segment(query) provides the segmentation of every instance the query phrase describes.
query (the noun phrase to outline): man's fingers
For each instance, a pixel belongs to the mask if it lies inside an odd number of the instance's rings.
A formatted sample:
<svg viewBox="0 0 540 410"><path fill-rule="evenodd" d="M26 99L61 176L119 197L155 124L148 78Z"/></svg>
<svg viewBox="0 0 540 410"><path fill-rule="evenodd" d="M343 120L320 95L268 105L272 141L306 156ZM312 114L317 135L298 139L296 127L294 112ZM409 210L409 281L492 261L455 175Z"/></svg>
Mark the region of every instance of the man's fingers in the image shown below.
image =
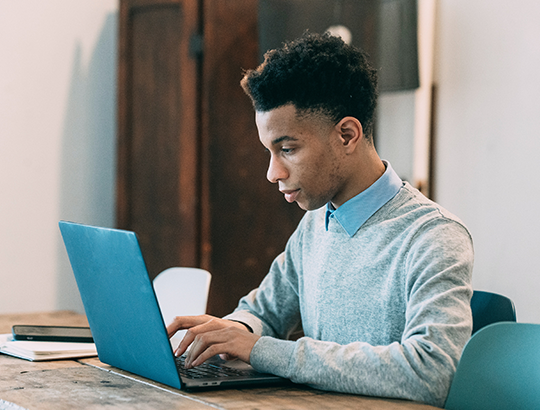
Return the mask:
<svg viewBox="0 0 540 410"><path fill-rule="evenodd" d="M186 368L193 367L203 363L203 362L219 353L230 353L227 347L227 343L230 339L230 333L226 329L203 333L199 335L195 338L189 351L186 357L185 364Z"/></svg>
<svg viewBox="0 0 540 410"><path fill-rule="evenodd" d="M194 341L197 335L194 331L193 333L193 328L188 330L179 344L175 352L175 354L177 357L182 355Z"/></svg>
<svg viewBox="0 0 540 410"><path fill-rule="evenodd" d="M233 357L238 358L248 364L250 355L252 349L259 337L247 331L232 327L221 329L203 333L196 336L186 357L185 365L187 368L197 366L201 364L209 358L218 354L224 354Z"/></svg>
<svg viewBox="0 0 540 410"><path fill-rule="evenodd" d="M236 327L240 329L246 330L247 329L245 325L230 320L222 319L209 315L201 315L197 316L179 316L174 319L172 323L167 326L167 331L169 338L173 336L177 331L181 330L190 329L197 326L207 323L212 323L212 327L208 328L210 329L230 327Z"/></svg>
<svg viewBox="0 0 540 410"><path fill-rule="evenodd" d="M173 336L177 331L181 330L190 329L190 328L201 324L213 319L213 317L208 315L201 315L199 316L179 316L174 319L167 327L167 331L169 338Z"/></svg>
<svg viewBox="0 0 540 410"><path fill-rule="evenodd" d="M221 344L212 344L190 362L187 364L186 368L194 367L198 366L219 353L226 349L226 343Z"/></svg>
<svg viewBox="0 0 540 410"><path fill-rule="evenodd" d="M222 319L212 318L207 321L189 328L184 337L176 349L175 354L177 357L182 355L194 341L197 336L198 335L216 330L225 328L228 324L228 321L223 321ZM199 323L199 321L190 319L188 322L181 322L184 323L188 323L190 324Z"/></svg>
<svg viewBox="0 0 540 410"><path fill-rule="evenodd" d="M222 353L241 358L237 352L231 349L239 350L233 345L237 342L230 344L228 342L225 351L223 346L216 348L222 343L226 341L230 341L240 335L249 335L257 337L248 331L245 325L232 321L218 318L208 315L203 315L199 316L190 316L176 317L171 324L166 328L170 338L179 330L187 329L187 331L174 353L177 357L183 354L190 348L186 358L186 366L190 366L194 361L197 365L202 363L210 357L218 353ZM242 360L249 361L249 354L248 354ZM215 343L216 347L209 348Z"/></svg>

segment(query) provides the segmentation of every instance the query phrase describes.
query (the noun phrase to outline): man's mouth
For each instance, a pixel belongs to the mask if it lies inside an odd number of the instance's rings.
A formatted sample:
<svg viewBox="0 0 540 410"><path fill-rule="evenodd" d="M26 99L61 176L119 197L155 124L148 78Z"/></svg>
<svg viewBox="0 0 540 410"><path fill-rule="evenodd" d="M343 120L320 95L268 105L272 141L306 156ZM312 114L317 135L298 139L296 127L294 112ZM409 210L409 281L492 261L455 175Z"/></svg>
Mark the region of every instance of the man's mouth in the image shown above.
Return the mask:
<svg viewBox="0 0 540 410"><path fill-rule="evenodd" d="M295 189L297 190L280 190L284 195L287 202L291 203L295 201L300 191L300 189Z"/></svg>

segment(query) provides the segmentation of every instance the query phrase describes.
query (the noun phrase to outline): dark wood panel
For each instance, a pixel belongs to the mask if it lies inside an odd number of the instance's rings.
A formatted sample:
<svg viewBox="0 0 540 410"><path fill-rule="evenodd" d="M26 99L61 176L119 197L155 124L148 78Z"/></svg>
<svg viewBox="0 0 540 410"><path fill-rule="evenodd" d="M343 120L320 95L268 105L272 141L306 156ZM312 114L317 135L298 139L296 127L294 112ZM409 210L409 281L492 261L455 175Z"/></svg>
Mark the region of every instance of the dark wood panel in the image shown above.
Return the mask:
<svg viewBox="0 0 540 410"><path fill-rule="evenodd" d="M239 298L257 286L268 271L272 260L282 251L288 238L295 228L303 212L294 204L288 204L275 186L266 180L266 171L269 159L258 139L251 103L239 85L243 69L254 68L258 65L257 0L236 0L218 1L206 0L204 10L203 114L203 173L204 177L203 206L203 264L213 274L208 307L209 313L220 316L228 313L236 307Z"/></svg>
<svg viewBox="0 0 540 410"><path fill-rule="evenodd" d="M272 260L282 251L303 212L294 204L287 204L275 186L266 181L267 155L258 140L251 103L239 85L243 70L258 65L257 0L122 0L120 4L120 24L118 98L118 148L117 223L120 228L134 230L139 236L151 277L169 266L198 266L208 269L212 274L208 312L220 316L233 310L239 298L258 285L268 270Z"/></svg>
<svg viewBox="0 0 540 410"><path fill-rule="evenodd" d="M197 59L189 54L189 40L196 32L198 20L196 0L189 1L163 2L138 1L136 7L125 1L121 11L126 24L121 24L121 58L125 63L120 65L119 82L123 83L119 97L120 112L119 121L119 180L118 223L120 227L133 230L138 234L151 277L170 266L198 266L198 164L197 141L198 134L197 115Z"/></svg>

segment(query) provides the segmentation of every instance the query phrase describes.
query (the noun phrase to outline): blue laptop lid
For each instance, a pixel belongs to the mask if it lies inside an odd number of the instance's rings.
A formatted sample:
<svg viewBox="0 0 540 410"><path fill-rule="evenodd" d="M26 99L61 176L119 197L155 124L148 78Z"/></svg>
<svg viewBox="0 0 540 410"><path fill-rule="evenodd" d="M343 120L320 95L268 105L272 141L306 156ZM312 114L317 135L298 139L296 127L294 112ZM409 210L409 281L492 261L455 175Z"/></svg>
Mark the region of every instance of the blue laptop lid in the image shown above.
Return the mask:
<svg viewBox="0 0 540 410"><path fill-rule="evenodd" d="M135 233L127 231L97 227L61 221L59 225L96 346L99 358L102 362L177 388L181 388L181 383L158 304Z"/></svg>

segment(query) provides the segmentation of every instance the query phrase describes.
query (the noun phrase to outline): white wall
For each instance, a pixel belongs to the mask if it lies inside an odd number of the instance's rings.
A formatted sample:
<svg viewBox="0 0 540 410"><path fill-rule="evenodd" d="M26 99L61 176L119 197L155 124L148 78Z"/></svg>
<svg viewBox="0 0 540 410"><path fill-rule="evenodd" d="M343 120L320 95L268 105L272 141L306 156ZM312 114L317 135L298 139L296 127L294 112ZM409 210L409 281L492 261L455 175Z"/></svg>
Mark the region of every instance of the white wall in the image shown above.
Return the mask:
<svg viewBox="0 0 540 410"><path fill-rule="evenodd" d="M415 92L414 89L405 91L387 92L380 95L378 100L377 117L376 142L377 151L381 158L389 161L394 169L403 180L407 180L414 185L413 170L414 146Z"/></svg>
<svg viewBox="0 0 540 410"><path fill-rule="evenodd" d="M436 80L439 86L439 92L437 117L436 196L437 201L462 218L472 231L476 253L474 276L474 287L506 294L514 300L519 321L540 322L540 191L537 180L540 170L540 4L537 0L440 0L438 10L438 35L436 43Z"/></svg>
<svg viewBox="0 0 540 410"><path fill-rule="evenodd" d="M0 313L66 309L83 310L56 224L60 218L110 226L114 223L115 106L117 6L115 0L30 0L0 2Z"/></svg>

